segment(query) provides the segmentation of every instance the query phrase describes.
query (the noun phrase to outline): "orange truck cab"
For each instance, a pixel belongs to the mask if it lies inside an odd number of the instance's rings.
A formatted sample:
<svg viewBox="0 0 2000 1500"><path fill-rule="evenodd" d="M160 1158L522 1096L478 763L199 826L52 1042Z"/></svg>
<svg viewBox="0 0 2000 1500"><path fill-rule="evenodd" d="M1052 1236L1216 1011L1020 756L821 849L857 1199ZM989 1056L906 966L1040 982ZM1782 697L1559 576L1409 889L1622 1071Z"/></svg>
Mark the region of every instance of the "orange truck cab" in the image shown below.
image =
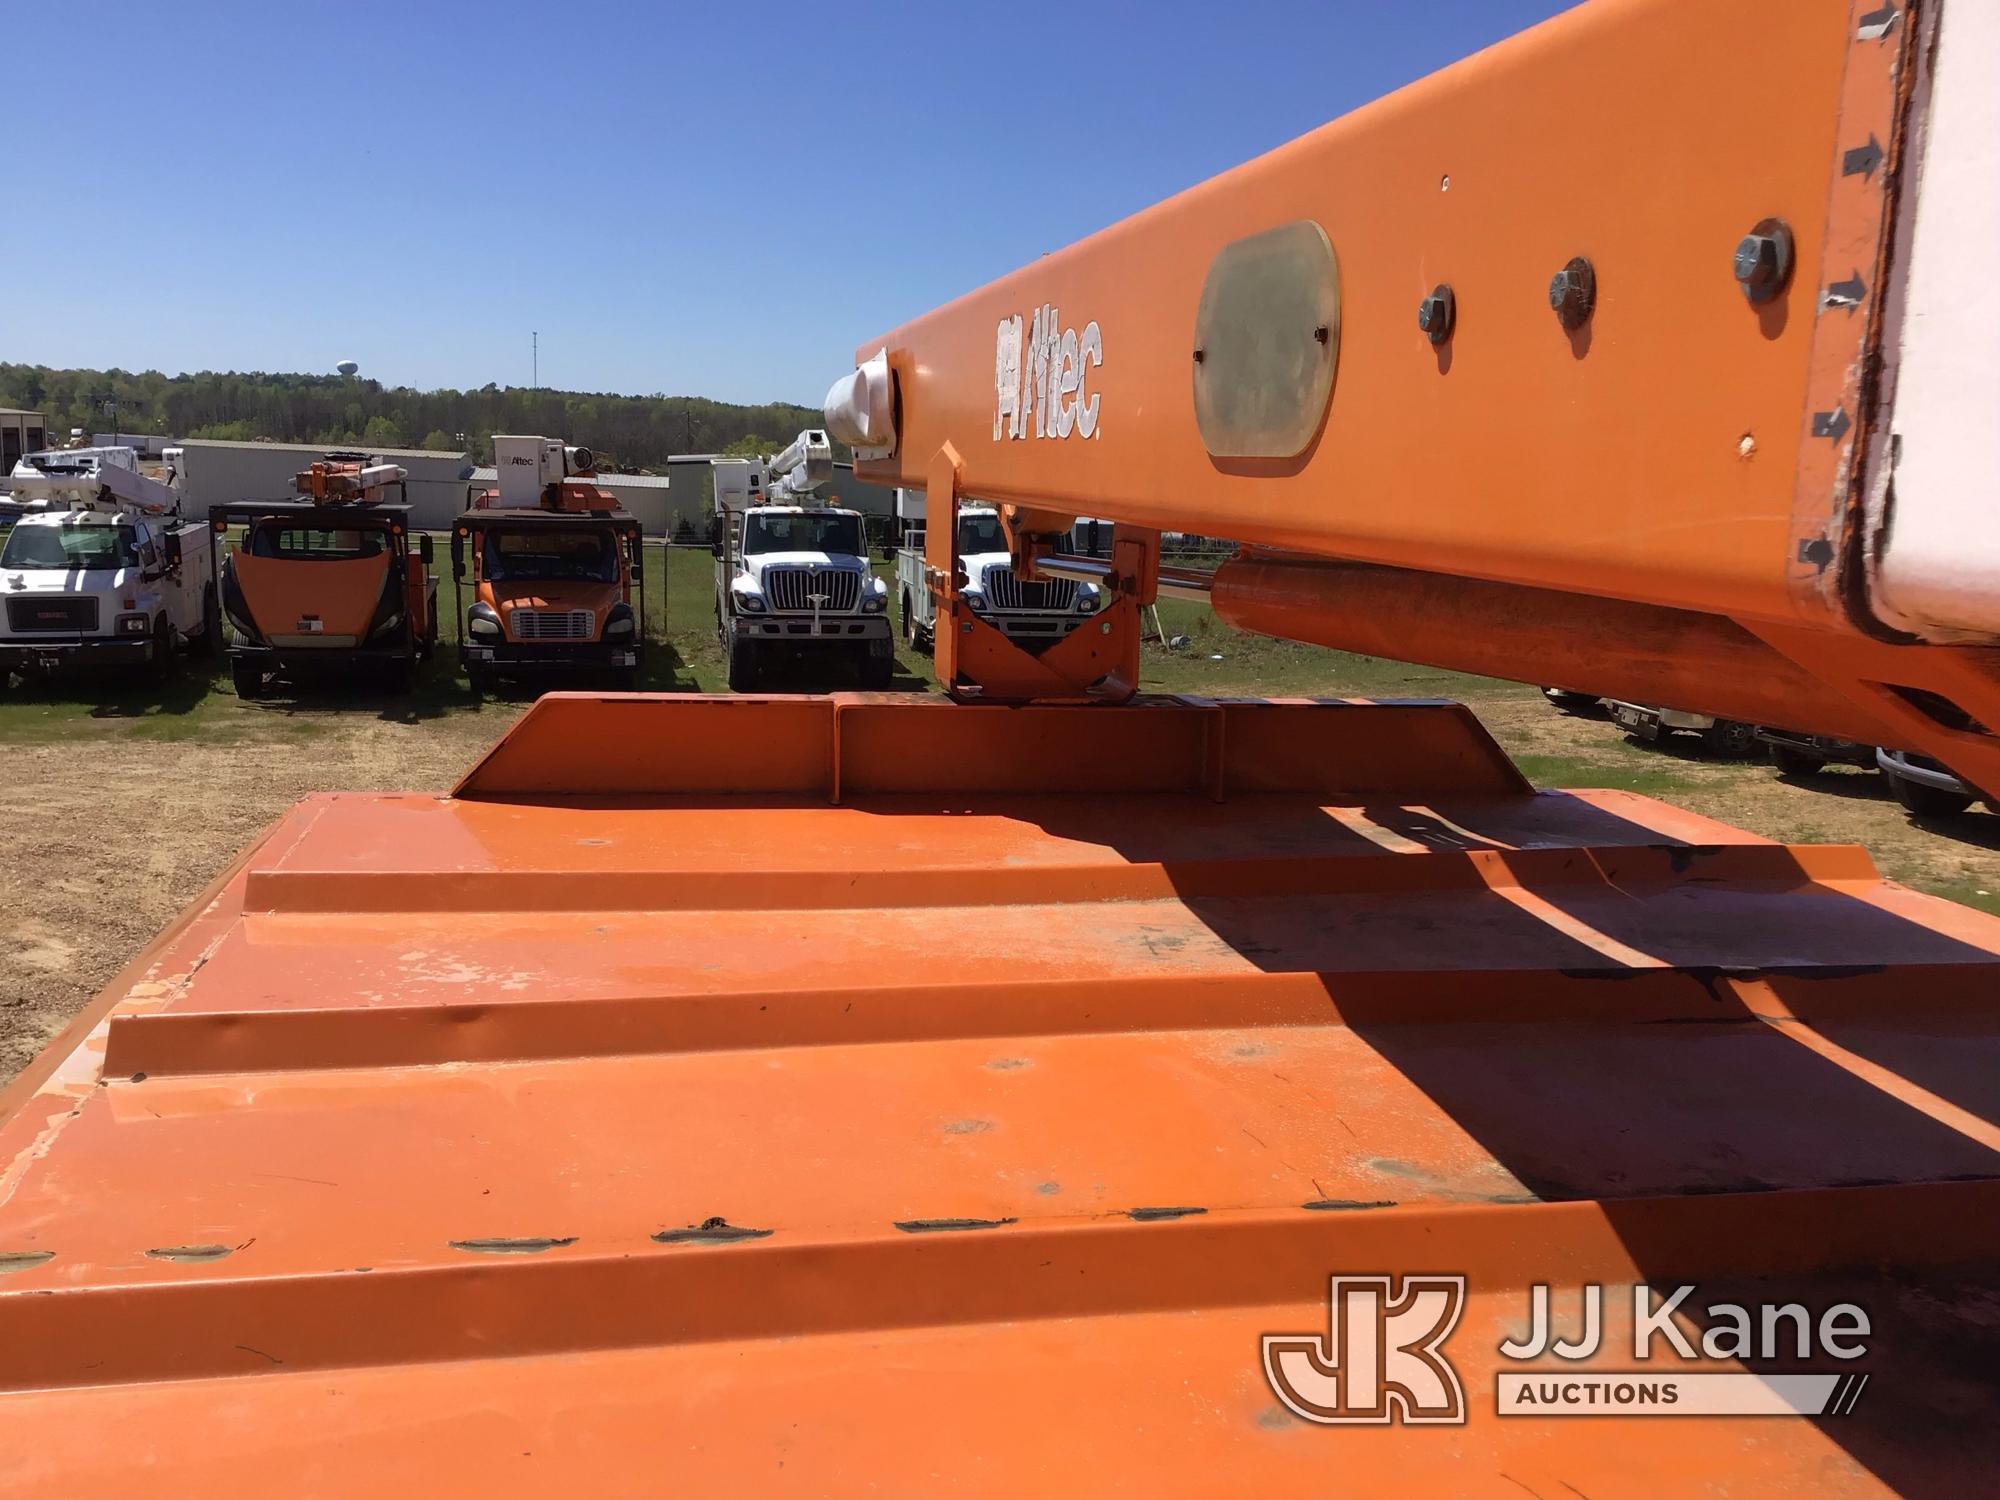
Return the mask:
<svg viewBox="0 0 2000 1500"><path fill-rule="evenodd" d="M436 578L431 574L432 541L426 534L411 545L411 507L404 499L406 470L356 454L334 453L295 476L296 499L226 503L210 507L210 522L219 539L235 525L244 527L241 544L228 550L221 573L221 602L234 633L228 650L236 691L244 699L260 696L270 675L330 667L373 669L399 690L406 689L418 659L427 657L437 641Z"/></svg>
<svg viewBox="0 0 2000 1500"><path fill-rule="evenodd" d="M467 509L455 522L451 542L456 605L461 615L461 659L476 688L503 677L538 676L547 673L609 671L623 688L636 685L644 644L640 522L594 483L591 450L537 437L495 436L500 486L473 494Z"/></svg>

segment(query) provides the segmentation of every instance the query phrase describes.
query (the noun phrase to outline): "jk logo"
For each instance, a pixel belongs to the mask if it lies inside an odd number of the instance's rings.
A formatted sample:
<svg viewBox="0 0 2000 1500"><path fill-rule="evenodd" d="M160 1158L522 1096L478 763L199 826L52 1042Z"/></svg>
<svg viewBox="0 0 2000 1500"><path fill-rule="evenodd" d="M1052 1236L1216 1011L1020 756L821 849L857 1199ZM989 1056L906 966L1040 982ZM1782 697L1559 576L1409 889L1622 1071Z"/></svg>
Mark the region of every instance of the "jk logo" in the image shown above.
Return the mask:
<svg viewBox="0 0 2000 1500"><path fill-rule="evenodd" d="M1439 1349L1462 1315L1466 1292L1464 1276L1403 1276L1399 1293L1390 1276L1336 1276L1331 1278L1329 1335L1265 1334L1261 1342L1266 1379L1281 1402L1296 1415L1318 1424L1463 1424L1466 1419L1464 1395L1457 1373Z"/></svg>

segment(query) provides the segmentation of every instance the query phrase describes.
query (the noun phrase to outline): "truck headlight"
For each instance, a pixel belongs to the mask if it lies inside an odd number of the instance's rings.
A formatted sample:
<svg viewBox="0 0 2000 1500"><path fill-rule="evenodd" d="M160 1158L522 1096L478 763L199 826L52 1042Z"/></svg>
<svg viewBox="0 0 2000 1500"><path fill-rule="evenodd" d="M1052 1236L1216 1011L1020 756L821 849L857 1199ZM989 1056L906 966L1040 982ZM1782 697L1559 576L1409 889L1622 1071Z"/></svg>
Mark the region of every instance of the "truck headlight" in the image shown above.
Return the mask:
<svg viewBox="0 0 2000 1500"><path fill-rule="evenodd" d="M606 639L628 637L632 635L635 629L635 618L629 605L621 603L613 606L607 618L603 633Z"/></svg>
<svg viewBox="0 0 2000 1500"><path fill-rule="evenodd" d="M744 590L736 590L734 596L738 609L747 614L761 614L766 612L766 602L760 594Z"/></svg>
<svg viewBox="0 0 2000 1500"><path fill-rule="evenodd" d="M959 598L965 602L976 612L984 613L988 607L985 593L980 589L964 589L959 592Z"/></svg>
<svg viewBox="0 0 2000 1500"><path fill-rule="evenodd" d="M468 612L467 629L470 636L481 639L498 640L502 635L501 623L491 607L476 603Z"/></svg>
<svg viewBox="0 0 2000 1500"><path fill-rule="evenodd" d="M150 632L150 621L144 613L118 614L115 624L116 634L143 636Z"/></svg>
<svg viewBox="0 0 2000 1500"><path fill-rule="evenodd" d="M862 599L861 608L863 614L880 614L886 610L887 602L886 593L869 594Z"/></svg>
<svg viewBox="0 0 2000 1500"><path fill-rule="evenodd" d="M1100 591L1096 585L1086 583L1079 586L1075 607L1078 613L1093 613L1099 608Z"/></svg>

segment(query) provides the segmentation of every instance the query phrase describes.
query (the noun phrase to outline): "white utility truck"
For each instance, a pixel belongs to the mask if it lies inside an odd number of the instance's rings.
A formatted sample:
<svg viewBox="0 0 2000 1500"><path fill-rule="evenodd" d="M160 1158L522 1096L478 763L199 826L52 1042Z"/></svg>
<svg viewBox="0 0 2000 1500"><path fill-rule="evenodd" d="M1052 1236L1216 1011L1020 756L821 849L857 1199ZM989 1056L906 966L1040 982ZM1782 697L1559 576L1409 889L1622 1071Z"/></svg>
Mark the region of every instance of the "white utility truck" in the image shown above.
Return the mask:
<svg viewBox="0 0 2000 1500"><path fill-rule="evenodd" d="M1032 583L1018 578L996 507L976 502L958 506L957 555L965 580L957 592L979 616L1028 651L1037 652L1062 639L1095 614L1101 603L1098 584L1053 578ZM914 648L929 650L934 636L936 603L927 581L925 550L925 497L923 491L899 488L895 495L901 542L896 556L903 636Z"/></svg>
<svg viewBox="0 0 2000 1500"><path fill-rule="evenodd" d="M24 456L8 478L9 499L19 516L0 549L0 689L12 675L49 672L70 661L142 663L164 676L182 645L208 655L222 645L212 537L206 521L183 523L179 488L140 473L135 451L127 446L38 451Z"/></svg>
<svg viewBox="0 0 2000 1500"><path fill-rule="evenodd" d="M894 667L887 584L874 577L868 559L865 527L860 512L824 504L817 491L832 478L832 450L824 430L808 429L780 454L761 463L719 462L714 465L715 505L710 544L715 560L716 617L732 691L752 691L765 662L782 649L822 660L845 655L855 662L864 688L887 688Z"/></svg>

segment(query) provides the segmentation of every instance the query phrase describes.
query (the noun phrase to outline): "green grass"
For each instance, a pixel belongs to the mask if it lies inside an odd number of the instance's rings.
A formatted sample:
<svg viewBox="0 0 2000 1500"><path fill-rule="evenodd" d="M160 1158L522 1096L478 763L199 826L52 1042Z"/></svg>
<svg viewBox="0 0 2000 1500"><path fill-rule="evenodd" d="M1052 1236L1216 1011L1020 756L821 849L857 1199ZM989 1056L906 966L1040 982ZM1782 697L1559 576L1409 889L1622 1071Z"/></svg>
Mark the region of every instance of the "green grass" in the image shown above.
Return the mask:
<svg viewBox="0 0 2000 1500"><path fill-rule="evenodd" d="M474 693L458 667L457 648L462 611L455 605L445 536L435 543L440 605L440 647L405 695L389 695L362 678L274 689L267 699L247 703L236 699L225 663L184 658L168 683L153 683L137 672L71 672L50 681L18 684L0 704L0 742L45 742L79 734L111 733L166 741L279 734L309 738L339 715L369 714L387 721L410 723L488 711L490 703ZM1240 633L1220 623L1205 605L1164 600L1158 611L1167 636L1187 636L1189 644L1172 648L1150 641L1141 648L1142 690L1202 694L1471 697L1533 691L1511 684ZM726 668L715 631L712 559L705 549L647 547L644 558L647 651L639 685L653 691L726 691ZM899 639L893 688L908 691L935 690L930 657L903 647ZM804 669L773 671L769 684L780 689L853 686L844 667L827 673ZM536 689L503 690L499 702L526 700ZM878 576L891 576L894 564L877 559Z"/></svg>

